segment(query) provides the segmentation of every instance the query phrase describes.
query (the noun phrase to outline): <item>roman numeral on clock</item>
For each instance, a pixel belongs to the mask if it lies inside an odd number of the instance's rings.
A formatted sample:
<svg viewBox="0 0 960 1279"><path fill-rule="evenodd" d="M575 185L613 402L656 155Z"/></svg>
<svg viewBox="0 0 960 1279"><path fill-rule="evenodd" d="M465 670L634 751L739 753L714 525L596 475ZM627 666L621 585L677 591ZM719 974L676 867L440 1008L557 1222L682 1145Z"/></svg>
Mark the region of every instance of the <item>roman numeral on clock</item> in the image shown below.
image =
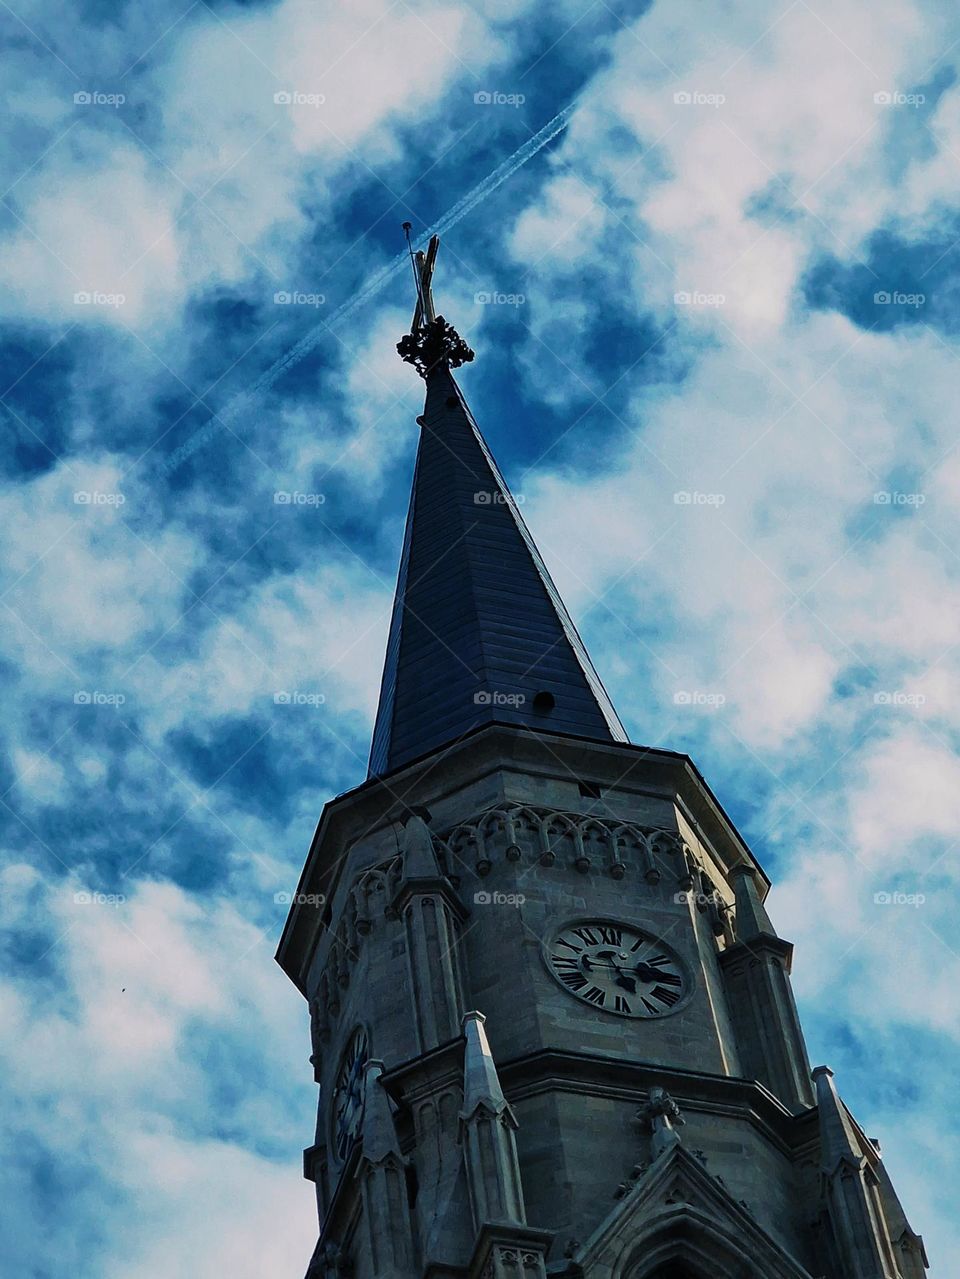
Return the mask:
<svg viewBox="0 0 960 1279"><path fill-rule="evenodd" d="M627 999L620 995L615 996L615 1011L619 1012L628 1013L632 1011L629 1003Z"/></svg>
<svg viewBox="0 0 960 1279"><path fill-rule="evenodd" d="M651 993L652 997L658 999L664 1004L669 1007L673 1007L679 1000L680 996L677 992L662 985L657 985Z"/></svg>
<svg viewBox="0 0 960 1279"><path fill-rule="evenodd" d="M588 984L587 979L577 972L564 972L560 974L562 982L570 989L576 991L580 991Z"/></svg>
<svg viewBox="0 0 960 1279"><path fill-rule="evenodd" d="M664 971L660 973L659 978L660 982L670 986L677 987L682 986L682 980L680 976L674 973Z"/></svg>
<svg viewBox="0 0 960 1279"><path fill-rule="evenodd" d="M602 1007L605 1002L605 994L602 990L595 986L591 986L589 990L583 992L583 998L596 1005Z"/></svg>

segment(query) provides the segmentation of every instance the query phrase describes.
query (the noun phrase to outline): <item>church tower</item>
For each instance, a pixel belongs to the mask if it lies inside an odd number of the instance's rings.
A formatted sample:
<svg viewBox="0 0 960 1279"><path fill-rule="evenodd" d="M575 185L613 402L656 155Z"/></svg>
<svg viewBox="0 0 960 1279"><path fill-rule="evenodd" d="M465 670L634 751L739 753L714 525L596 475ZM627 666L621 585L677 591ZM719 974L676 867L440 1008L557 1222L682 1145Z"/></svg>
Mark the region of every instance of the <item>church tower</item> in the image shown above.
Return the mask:
<svg viewBox="0 0 960 1279"><path fill-rule="evenodd" d="M763 905L770 882L692 762L686 755L631 745L451 371L473 355L432 304L436 239L414 259L418 299L412 330L398 348L425 381L426 400L367 780L325 805L278 950L277 960L310 1004L314 1077L320 1088L315 1141L304 1154L304 1173L316 1186L320 1233L307 1279L923 1279L926 1258L886 1175L879 1150L844 1106L827 1066L811 1071L790 983L792 945L777 935Z"/></svg>

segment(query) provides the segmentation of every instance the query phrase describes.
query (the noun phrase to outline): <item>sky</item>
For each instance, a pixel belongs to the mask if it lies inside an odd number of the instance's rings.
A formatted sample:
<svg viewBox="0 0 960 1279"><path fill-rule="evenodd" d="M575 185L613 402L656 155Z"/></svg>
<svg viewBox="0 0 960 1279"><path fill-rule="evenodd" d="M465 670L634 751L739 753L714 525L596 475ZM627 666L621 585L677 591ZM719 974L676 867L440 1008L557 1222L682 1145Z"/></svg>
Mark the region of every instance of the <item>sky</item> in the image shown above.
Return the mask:
<svg viewBox="0 0 960 1279"><path fill-rule="evenodd" d="M315 1209L298 1154L311 1140L315 1100L305 1007L271 957L322 803L363 781L416 440L422 383L394 350L410 319L412 283L402 272L336 322L333 318L402 250L402 220L419 236L570 103L569 126L445 234L434 288L439 307L478 352L459 379L634 742L689 752L775 882L767 905L780 932L797 944L793 979L813 1063L828 1062L860 1123L881 1137L887 1167L941 1279L960 1248L958 1123L953 1085L960 1037L957 826L960 813L960 465L956 421L960 317L960 23L943 0L667 2L216 0L3 0L0 7L7 102L0 174L0 520L4 529L0 657L6 690L0 756L0 855L3 1271L30 1279L302 1274L316 1236ZM275 377L268 370L316 329L304 355Z"/></svg>

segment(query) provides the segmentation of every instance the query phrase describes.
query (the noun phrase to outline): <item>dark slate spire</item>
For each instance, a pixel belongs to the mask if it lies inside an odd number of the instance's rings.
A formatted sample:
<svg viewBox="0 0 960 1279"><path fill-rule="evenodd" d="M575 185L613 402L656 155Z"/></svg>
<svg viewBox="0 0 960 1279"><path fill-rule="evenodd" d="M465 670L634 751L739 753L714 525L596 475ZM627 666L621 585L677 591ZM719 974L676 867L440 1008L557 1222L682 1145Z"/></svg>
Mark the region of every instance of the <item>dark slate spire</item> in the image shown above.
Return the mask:
<svg viewBox="0 0 960 1279"><path fill-rule="evenodd" d="M426 403L408 516L370 761L370 775L381 775L450 742L482 724L500 722L623 742L627 736L484 440L443 358L425 370Z"/></svg>

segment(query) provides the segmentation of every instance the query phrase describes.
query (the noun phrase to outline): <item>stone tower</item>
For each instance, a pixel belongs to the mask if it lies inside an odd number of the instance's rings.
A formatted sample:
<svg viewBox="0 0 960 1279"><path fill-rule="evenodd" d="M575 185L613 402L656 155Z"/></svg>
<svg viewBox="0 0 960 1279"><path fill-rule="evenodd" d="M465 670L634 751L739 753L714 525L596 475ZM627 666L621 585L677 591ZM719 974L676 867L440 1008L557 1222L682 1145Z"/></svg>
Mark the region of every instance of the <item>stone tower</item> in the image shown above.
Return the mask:
<svg viewBox="0 0 960 1279"><path fill-rule="evenodd" d="M688 756L630 744L450 370L473 356L433 307L429 284L437 244L416 259L418 302L412 333L399 348L426 380L426 403L367 780L325 807L280 944L277 961L310 1003L313 1071L320 1090L315 1142L304 1154L304 1174L315 1183L320 1229L307 1279L861 1279L922 1279L927 1260L886 1175L878 1147L847 1111L825 1066L811 1072L790 984L791 944L777 935L763 905L770 882Z"/></svg>

